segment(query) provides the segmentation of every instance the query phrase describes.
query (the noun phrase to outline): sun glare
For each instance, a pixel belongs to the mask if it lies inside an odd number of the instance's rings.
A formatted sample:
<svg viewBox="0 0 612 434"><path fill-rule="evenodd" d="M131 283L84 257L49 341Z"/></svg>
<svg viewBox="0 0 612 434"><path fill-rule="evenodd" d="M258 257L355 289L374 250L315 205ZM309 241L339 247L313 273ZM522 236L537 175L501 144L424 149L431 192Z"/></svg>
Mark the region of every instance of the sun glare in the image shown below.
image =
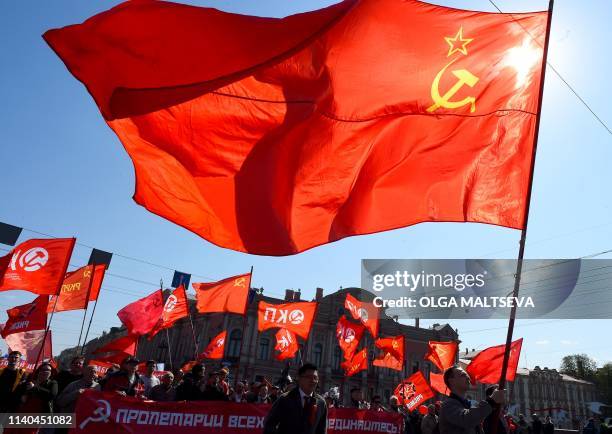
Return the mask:
<svg viewBox="0 0 612 434"><path fill-rule="evenodd" d="M521 46L517 46L508 50L502 64L505 66L515 69L516 73L516 79L515 88L519 88L525 85L533 68L537 66L539 61L541 61L541 49L532 44L529 38L525 38L523 41Z"/></svg>

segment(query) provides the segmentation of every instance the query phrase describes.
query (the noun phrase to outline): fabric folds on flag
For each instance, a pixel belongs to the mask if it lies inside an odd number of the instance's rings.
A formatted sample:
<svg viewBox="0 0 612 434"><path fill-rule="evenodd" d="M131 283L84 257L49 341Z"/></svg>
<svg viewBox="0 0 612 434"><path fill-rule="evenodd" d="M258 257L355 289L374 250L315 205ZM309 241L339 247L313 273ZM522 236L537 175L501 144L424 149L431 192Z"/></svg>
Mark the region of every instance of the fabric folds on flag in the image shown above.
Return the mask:
<svg viewBox="0 0 612 434"><path fill-rule="evenodd" d="M121 353L125 356L130 355L135 356L138 339L139 337L136 335L127 335L120 338L111 341L99 348L93 351L92 354L112 353L117 352Z"/></svg>
<svg viewBox="0 0 612 434"><path fill-rule="evenodd" d="M450 391L444 382L443 375L443 374L430 373L430 382L431 388L441 394L447 395L448 396L450 395Z"/></svg>
<svg viewBox="0 0 612 434"><path fill-rule="evenodd" d="M466 371L470 376L473 383L496 384L500 381L501 376L503 359L505 350L505 344L485 349L476 355L466 367ZM521 338L511 343L506 376L506 381L514 381L519 361L523 338Z"/></svg>
<svg viewBox="0 0 612 434"><path fill-rule="evenodd" d="M41 295L29 303L11 308L6 311L8 318L0 334L4 338L14 333L19 333L37 330L45 330L47 326L47 310L49 297L46 295Z"/></svg>
<svg viewBox="0 0 612 434"><path fill-rule="evenodd" d="M382 354L373 361L373 365L378 367L387 368L399 371L403 370L405 355L404 349L405 339L403 335L400 336L376 339L374 343L376 347L382 350Z"/></svg>
<svg viewBox="0 0 612 434"><path fill-rule="evenodd" d="M457 342L451 341L437 342L439 341L428 341L428 351L424 359L431 361L442 372L455 364L456 356L458 350L458 346Z"/></svg>
<svg viewBox="0 0 612 434"><path fill-rule="evenodd" d="M347 293L345 301L345 308L348 309L354 319L358 320L369 330L373 337L378 337L379 319L379 313L378 308L374 306L372 302L362 301L358 300L350 294Z"/></svg>
<svg viewBox="0 0 612 434"><path fill-rule="evenodd" d="M203 313L211 313L220 312L235 313L243 315L246 313L249 290L251 282L251 273L230 277L217 282L205 283L193 283L192 286L196 293L197 307L198 312Z"/></svg>
<svg viewBox="0 0 612 434"><path fill-rule="evenodd" d="M51 296L47 310L48 314L54 310L57 312L84 309L86 308L89 300L89 294L93 285L95 265L88 265L71 272L67 273L61 286L60 292L59 296Z"/></svg>
<svg viewBox="0 0 612 434"><path fill-rule="evenodd" d="M164 305L161 317L158 322L150 333L148 338L151 338L157 334L160 330L171 327L176 321L189 315L189 310L187 298L185 289L183 285L181 285L173 291L168 297Z"/></svg>
<svg viewBox="0 0 612 434"><path fill-rule="evenodd" d="M29 363L35 363L40 352L40 360L52 357L52 331L49 330L45 338L45 330L33 330L9 335L5 338L9 351L19 351L23 354L23 359Z"/></svg>
<svg viewBox="0 0 612 434"><path fill-rule="evenodd" d="M350 321L343 315L338 321L336 329L336 334L339 346L343 352L344 360L350 360L356 352L364 332L366 328L360 323L355 323Z"/></svg>
<svg viewBox="0 0 612 434"><path fill-rule="evenodd" d="M56 295L64 278L75 242L75 238L58 238L56 239L30 239L16 246L1 262L3 271L0 275L0 291L13 290L24 290L40 295Z"/></svg>
<svg viewBox="0 0 612 434"><path fill-rule="evenodd" d="M274 359L281 361L291 358L293 358L299 349L297 341L297 336L292 332L284 328L279 329L275 335L276 341L275 350L279 352L274 354Z"/></svg>
<svg viewBox="0 0 612 434"><path fill-rule="evenodd" d="M126 2L78 24L46 32L44 38L75 77L84 84L133 161L136 174L135 202L221 247L262 255L289 255L350 236L378 232L425 222L478 222L520 229L524 225L547 16L546 12L520 13L520 25L514 15L457 10L412 0L348 0L326 8L280 19L247 16L167 2Z"/></svg>
<svg viewBox="0 0 612 434"><path fill-rule="evenodd" d="M341 367L344 369L346 377L349 377L363 370L367 370L368 366L367 361L367 350L368 349L364 348L358 352L354 354L352 358L341 363Z"/></svg>
<svg viewBox="0 0 612 434"><path fill-rule="evenodd" d="M164 302L161 289L147 296L127 305L116 314L127 329L129 334L138 335L144 335L152 331L162 314Z"/></svg>
<svg viewBox="0 0 612 434"><path fill-rule="evenodd" d="M212 339L207 347L198 358L215 359L222 359L224 356L224 352L227 333L228 331L224 330Z"/></svg>
<svg viewBox="0 0 612 434"><path fill-rule="evenodd" d="M104 278L107 267L105 264L94 265L94 272L92 284L89 295L89 301L94 301L98 299L99 294Z"/></svg>

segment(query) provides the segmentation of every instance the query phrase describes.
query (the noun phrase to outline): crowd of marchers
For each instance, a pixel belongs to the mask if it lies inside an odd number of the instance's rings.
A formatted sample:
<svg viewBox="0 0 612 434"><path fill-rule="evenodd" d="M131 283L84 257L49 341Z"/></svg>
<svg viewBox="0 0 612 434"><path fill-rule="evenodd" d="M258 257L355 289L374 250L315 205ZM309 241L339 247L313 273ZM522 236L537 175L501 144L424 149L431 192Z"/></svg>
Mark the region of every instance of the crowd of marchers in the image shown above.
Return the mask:
<svg viewBox="0 0 612 434"><path fill-rule="evenodd" d="M154 374L157 364L152 360L147 361L145 373L136 372L140 361L129 355L121 364L111 368L102 376L98 376L93 366L85 366L83 357L79 356L72 358L69 369L58 372L50 362L43 362L29 375L19 366L21 355L17 350L8 354L8 365L0 371L0 413L74 413L78 397L85 391L90 389L155 401L220 401L272 405L264 422L264 434L324 434L327 430L327 412L329 408L342 407L339 388L335 387L319 396L318 366L307 363L299 368L296 379L292 379L287 373L274 385L266 380L251 382L237 381L231 386L228 377L229 371L226 367L207 373L204 364L194 363L188 371L165 372L160 378ZM456 365L444 371L444 381L451 393L444 401L428 405L426 414L401 406L398 397L392 395L386 403L378 394L366 401L364 392L358 388L350 389L350 407L402 414L404 434L553 434L556 428L548 415L543 421L535 413L528 421L522 414L517 418L504 413L505 391L493 385L486 390L486 399L475 405L466 397L470 386L470 378L466 371ZM597 425L591 419L583 428L583 434L612 434L612 428L603 423Z"/></svg>

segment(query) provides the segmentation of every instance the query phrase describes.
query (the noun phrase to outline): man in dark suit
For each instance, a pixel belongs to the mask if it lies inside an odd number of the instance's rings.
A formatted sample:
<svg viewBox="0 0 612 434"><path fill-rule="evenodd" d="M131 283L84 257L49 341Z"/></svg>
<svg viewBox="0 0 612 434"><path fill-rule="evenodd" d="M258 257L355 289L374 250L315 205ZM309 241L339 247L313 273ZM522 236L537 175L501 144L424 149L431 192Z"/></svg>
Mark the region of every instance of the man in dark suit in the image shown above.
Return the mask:
<svg viewBox="0 0 612 434"><path fill-rule="evenodd" d="M282 395L276 400L264 422L264 434L327 434L327 407L323 398L314 392L318 384L318 374L316 365L306 363L298 371L297 387L289 392Z"/></svg>

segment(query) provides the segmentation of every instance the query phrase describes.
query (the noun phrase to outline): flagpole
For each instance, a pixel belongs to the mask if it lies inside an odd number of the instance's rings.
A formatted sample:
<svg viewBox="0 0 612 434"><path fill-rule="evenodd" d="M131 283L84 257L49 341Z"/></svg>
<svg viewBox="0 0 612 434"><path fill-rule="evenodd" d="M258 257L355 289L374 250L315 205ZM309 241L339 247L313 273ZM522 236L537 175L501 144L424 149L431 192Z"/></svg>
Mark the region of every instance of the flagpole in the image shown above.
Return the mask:
<svg viewBox="0 0 612 434"><path fill-rule="evenodd" d="M194 345L194 360L197 360L198 352L198 347L196 337L195 330L190 311L189 306L188 307L188 316L192 332L193 341Z"/></svg>
<svg viewBox="0 0 612 434"><path fill-rule="evenodd" d="M535 128L535 133L533 149L531 159L531 163L523 230L522 228L513 293L513 297L518 297L519 292L526 239L531 198L535 163L539 134L546 68L554 0L549 0L548 14L545 39L541 69L541 77ZM499 389L505 388L506 377L516 315L516 305L512 305L509 321L501 375L499 382ZM498 424L493 424L495 431Z"/></svg>
<svg viewBox="0 0 612 434"><path fill-rule="evenodd" d="M67 257L65 261L63 272L60 277L57 287L53 309L46 328L44 333L43 342L42 346L37 355L36 361L34 365L34 369L36 369L45 345L46 340L55 311L58 299L60 295L63 282L65 278L66 272L68 268L70 258L72 254L76 240L73 236L70 249L70 253Z"/></svg>
<svg viewBox="0 0 612 434"><path fill-rule="evenodd" d="M243 317L243 321L241 334L242 336L239 349L238 360L236 366L236 381L238 381L240 365L240 361L242 357L242 352L244 341L246 338L246 326L248 321L248 317L249 303L248 299L251 288L252 279L253 273L253 266L251 266L250 273L249 283L247 289L247 301L245 311L245 313ZM249 344L247 352L247 357L249 356L251 339L249 339ZM246 367L248 366L248 362L245 366L245 377L246 375Z"/></svg>
<svg viewBox="0 0 612 434"><path fill-rule="evenodd" d="M170 364L170 368L173 372L173 364L171 352L171 341L170 341L168 328L165 329L166 333L166 336L168 348L168 355Z"/></svg>
<svg viewBox="0 0 612 434"><path fill-rule="evenodd" d="M100 286L98 294L94 303L94 306L90 318L81 349L81 355L83 355L85 346L92 322L96 309L98 301L102 291L102 284L105 277L106 269L107 271L107 266L104 264L95 264L94 262L94 272L95 274L96 265L105 265L104 272L100 282Z"/></svg>
<svg viewBox="0 0 612 434"><path fill-rule="evenodd" d="M90 276L88 289L84 307L84 313L80 332L77 344L77 353L79 352L79 348L86 318L91 290L95 274L95 265L92 265L91 275Z"/></svg>

